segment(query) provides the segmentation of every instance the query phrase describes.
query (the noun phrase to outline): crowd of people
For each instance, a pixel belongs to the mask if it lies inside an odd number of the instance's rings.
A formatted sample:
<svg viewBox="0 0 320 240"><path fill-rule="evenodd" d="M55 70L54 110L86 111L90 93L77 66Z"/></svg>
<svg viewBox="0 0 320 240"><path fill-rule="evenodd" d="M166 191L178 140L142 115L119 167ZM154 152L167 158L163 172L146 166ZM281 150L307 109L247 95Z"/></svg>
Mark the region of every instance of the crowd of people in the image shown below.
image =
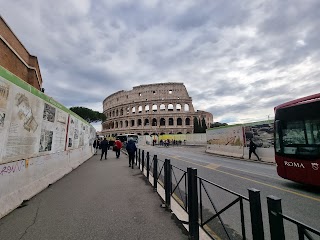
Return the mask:
<svg viewBox="0 0 320 240"><path fill-rule="evenodd" d="M98 154L99 150L101 150L100 162L103 158L106 160L108 151L112 146L112 150L116 153L116 158L120 157L121 150L123 147L123 143L118 138L113 142L109 141L105 138L104 137L102 141L98 138L96 138L93 143L94 152L94 156ZM135 160L135 154L137 150L136 144L135 143L132 138L129 138L126 144L126 150L128 154L129 162L129 167L133 168L134 158Z"/></svg>
<svg viewBox="0 0 320 240"><path fill-rule="evenodd" d="M182 140L178 140L168 139L162 140L162 138L159 142L160 147L161 146L168 147L171 146L169 145L176 146L182 145ZM184 145L186 144L186 140L183 141Z"/></svg>

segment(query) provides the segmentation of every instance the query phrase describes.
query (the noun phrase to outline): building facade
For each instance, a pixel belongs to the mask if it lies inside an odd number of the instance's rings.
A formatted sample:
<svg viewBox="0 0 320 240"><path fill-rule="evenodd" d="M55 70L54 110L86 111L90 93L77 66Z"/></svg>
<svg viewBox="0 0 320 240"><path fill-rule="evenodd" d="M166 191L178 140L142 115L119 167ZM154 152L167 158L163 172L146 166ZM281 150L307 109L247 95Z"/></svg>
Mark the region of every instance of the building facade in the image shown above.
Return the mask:
<svg viewBox="0 0 320 240"><path fill-rule="evenodd" d="M119 91L107 97L103 102L103 112L108 119L102 123L102 129L101 134L105 136L113 136L121 134L130 133L141 135L151 135L155 134L159 135L168 134L184 134L193 133L193 119L196 114L192 103L192 99L189 95L183 83L161 83L157 84L152 84L136 86L131 91Z"/></svg>
<svg viewBox="0 0 320 240"><path fill-rule="evenodd" d="M0 66L1 66L14 74L37 89L43 91L42 86L42 79L38 62L37 57L30 55L26 49L6 23L0 15Z"/></svg>

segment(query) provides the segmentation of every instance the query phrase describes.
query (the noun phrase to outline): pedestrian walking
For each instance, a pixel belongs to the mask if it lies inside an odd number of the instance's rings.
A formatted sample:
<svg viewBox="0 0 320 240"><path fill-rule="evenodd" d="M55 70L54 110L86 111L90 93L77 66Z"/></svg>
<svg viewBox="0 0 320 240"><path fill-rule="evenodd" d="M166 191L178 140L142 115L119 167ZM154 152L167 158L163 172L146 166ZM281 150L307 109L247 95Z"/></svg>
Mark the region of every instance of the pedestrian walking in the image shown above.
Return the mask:
<svg viewBox="0 0 320 240"><path fill-rule="evenodd" d="M251 159L252 152L254 155L255 153L255 156L259 159L257 160L261 160L255 151L257 147L258 146L254 143L252 138L250 139L249 150L249 159Z"/></svg>
<svg viewBox="0 0 320 240"><path fill-rule="evenodd" d="M135 156L135 152L137 151L137 147L136 147L135 143L132 138L129 138L128 143L127 141L126 149L128 153L129 159L129 167L132 167L132 169L135 167L133 167Z"/></svg>
<svg viewBox="0 0 320 240"><path fill-rule="evenodd" d="M98 137L97 139L95 139L93 143L94 150L94 152L95 150L94 155L97 155L98 149L100 145Z"/></svg>
<svg viewBox="0 0 320 240"><path fill-rule="evenodd" d="M119 138L117 138L114 144L114 150L116 153L116 158L119 158L120 156L120 151L123 145Z"/></svg>
<svg viewBox="0 0 320 240"><path fill-rule="evenodd" d="M106 138L104 138L102 142L100 144L102 153L101 154L100 162L102 160L103 156L104 155L105 155L105 159L107 159L107 153L109 144Z"/></svg>

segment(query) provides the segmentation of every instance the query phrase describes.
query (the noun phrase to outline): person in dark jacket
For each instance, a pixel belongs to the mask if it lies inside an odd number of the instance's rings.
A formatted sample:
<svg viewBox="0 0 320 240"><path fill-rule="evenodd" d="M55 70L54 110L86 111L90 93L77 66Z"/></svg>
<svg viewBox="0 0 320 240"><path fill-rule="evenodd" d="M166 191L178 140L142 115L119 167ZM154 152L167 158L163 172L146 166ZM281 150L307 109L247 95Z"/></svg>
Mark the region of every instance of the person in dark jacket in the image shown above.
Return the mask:
<svg viewBox="0 0 320 240"><path fill-rule="evenodd" d="M97 155L97 152L100 145L99 140L100 139L95 139L93 143L93 148L94 146L95 151L94 155Z"/></svg>
<svg viewBox="0 0 320 240"><path fill-rule="evenodd" d="M127 141L126 149L128 153L129 159L129 167L132 167L133 170L134 159L135 157L135 153L137 149L137 148L135 144L135 143L132 138L129 138L128 143Z"/></svg>
<svg viewBox="0 0 320 240"><path fill-rule="evenodd" d="M258 146L254 143L252 138L250 139L249 150L249 159L251 159L252 152L254 154L255 154L259 161L260 160L261 160L255 151L257 147Z"/></svg>
<svg viewBox="0 0 320 240"><path fill-rule="evenodd" d="M101 151L102 151L100 161L102 160L103 156L104 155L105 155L105 159L107 159L107 153L109 144L106 138L104 138L104 140L100 143Z"/></svg>

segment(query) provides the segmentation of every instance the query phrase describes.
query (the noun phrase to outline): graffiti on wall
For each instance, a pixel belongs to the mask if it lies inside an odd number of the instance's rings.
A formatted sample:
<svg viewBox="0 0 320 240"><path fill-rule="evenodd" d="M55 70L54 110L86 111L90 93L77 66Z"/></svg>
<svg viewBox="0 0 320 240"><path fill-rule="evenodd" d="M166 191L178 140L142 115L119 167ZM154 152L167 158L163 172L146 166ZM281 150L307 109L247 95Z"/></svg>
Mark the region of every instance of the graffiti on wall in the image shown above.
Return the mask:
<svg viewBox="0 0 320 240"><path fill-rule="evenodd" d="M25 160L21 160L23 161L19 161L11 163L0 165L0 176L8 175L14 173L18 172L22 172L25 168Z"/></svg>

